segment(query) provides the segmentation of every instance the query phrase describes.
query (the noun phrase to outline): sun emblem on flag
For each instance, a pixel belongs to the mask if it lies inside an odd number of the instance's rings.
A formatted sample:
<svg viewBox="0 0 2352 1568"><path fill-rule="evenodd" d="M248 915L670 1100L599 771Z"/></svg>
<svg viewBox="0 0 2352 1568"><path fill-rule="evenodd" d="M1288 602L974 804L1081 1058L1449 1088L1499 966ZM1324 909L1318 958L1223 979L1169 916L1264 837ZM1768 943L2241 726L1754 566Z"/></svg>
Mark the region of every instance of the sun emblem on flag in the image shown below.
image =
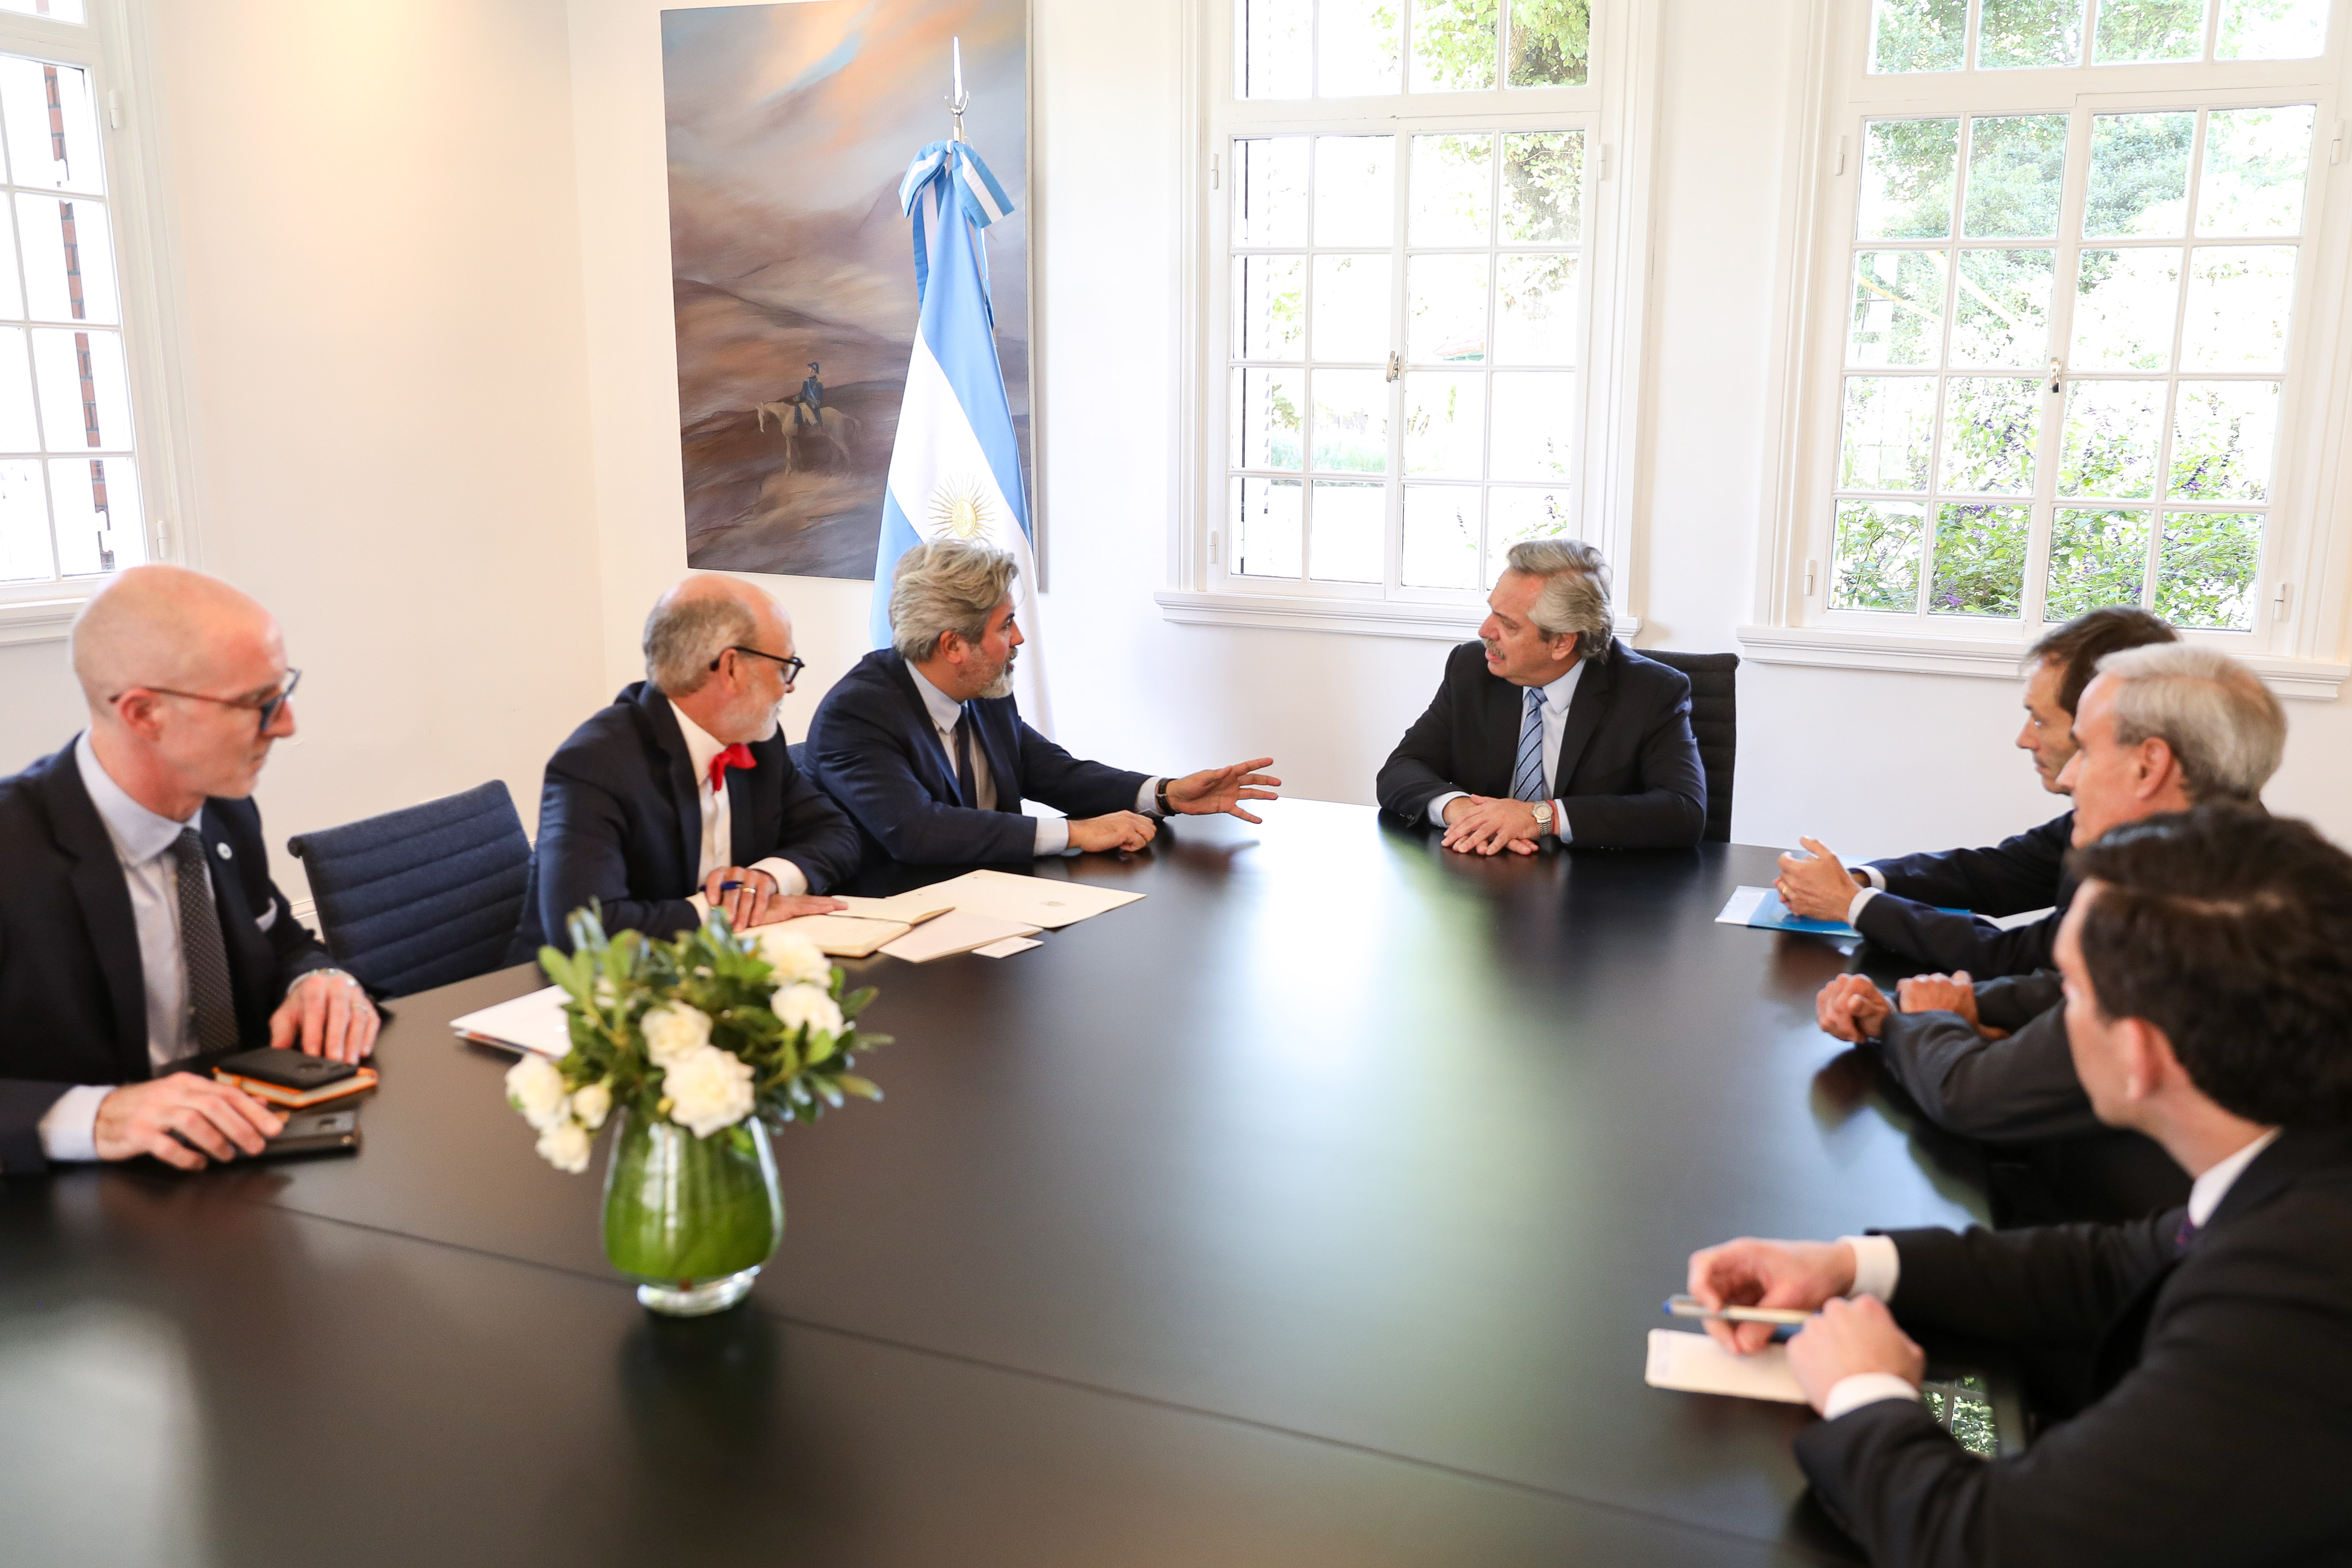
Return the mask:
<svg viewBox="0 0 2352 1568"><path fill-rule="evenodd" d="M935 489L931 500L931 517L937 534L969 541L983 538L989 527L992 508L986 489L975 476L966 475L945 479Z"/></svg>

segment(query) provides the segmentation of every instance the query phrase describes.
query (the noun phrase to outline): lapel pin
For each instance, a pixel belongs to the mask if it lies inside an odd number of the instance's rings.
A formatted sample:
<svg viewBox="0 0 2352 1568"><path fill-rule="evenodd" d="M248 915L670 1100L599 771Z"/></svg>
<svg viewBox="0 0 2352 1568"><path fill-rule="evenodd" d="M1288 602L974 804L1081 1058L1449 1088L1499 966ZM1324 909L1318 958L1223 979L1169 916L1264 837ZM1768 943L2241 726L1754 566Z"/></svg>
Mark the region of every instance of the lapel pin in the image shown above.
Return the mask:
<svg viewBox="0 0 2352 1568"><path fill-rule="evenodd" d="M218 857L225 860L233 859L233 851L231 846L226 841L217 842L215 847Z"/></svg>

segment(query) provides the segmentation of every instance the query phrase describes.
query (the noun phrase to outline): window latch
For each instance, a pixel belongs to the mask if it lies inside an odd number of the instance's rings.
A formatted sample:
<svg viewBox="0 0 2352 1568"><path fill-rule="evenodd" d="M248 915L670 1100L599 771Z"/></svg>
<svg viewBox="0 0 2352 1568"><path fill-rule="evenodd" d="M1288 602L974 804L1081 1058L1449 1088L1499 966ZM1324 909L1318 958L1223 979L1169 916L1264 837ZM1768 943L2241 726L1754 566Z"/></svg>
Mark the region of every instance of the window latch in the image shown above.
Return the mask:
<svg viewBox="0 0 2352 1568"><path fill-rule="evenodd" d="M2273 600L2273 620L2284 621L2289 617L2291 605L2292 584L2282 583Z"/></svg>
<svg viewBox="0 0 2352 1568"><path fill-rule="evenodd" d="M2054 357L2050 363L2048 371L2048 390L2051 395L2058 395L2062 389L2063 362Z"/></svg>
<svg viewBox="0 0 2352 1568"><path fill-rule="evenodd" d="M1385 377L1386 382L1393 383L1399 379L1402 370L1401 356L1395 352L1391 352L1388 358Z"/></svg>

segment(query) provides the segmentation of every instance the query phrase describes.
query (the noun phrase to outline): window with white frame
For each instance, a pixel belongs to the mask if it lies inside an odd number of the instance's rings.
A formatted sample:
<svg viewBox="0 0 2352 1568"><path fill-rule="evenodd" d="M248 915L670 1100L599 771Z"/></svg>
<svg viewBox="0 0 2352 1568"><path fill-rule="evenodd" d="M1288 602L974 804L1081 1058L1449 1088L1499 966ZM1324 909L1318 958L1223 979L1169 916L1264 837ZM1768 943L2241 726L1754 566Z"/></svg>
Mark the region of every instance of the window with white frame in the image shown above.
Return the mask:
<svg viewBox="0 0 2352 1568"><path fill-rule="evenodd" d="M0 599L35 597L146 561L151 555L135 414L139 350L126 343L127 290L119 258L121 192L110 163L109 131L121 121L121 97L108 83L105 28L121 18L87 15L82 0L0 0L0 204L5 206L5 237L0 239Z"/></svg>
<svg viewBox="0 0 2352 1568"><path fill-rule="evenodd" d="M2282 574L2294 498L2311 494L2330 303L2319 296L2317 170L2341 147L2328 0L1852 0L1832 73L1839 180L1824 201L1809 402L1811 484L1799 491L1808 608L1819 623L2021 639L2098 605L2141 604L2187 629L2261 634L2287 613Z"/></svg>
<svg viewBox="0 0 2352 1568"><path fill-rule="evenodd" d="M1475 602L1509 543L1528 537L1585 534L1585 372L1591 335L1588 260L1599 103L1591 58L1596 29L1582 0L1216 0L1229 10L1217 31L1208 125L1216 174L1209 220L1209 585L1240 593Z"/></svg>

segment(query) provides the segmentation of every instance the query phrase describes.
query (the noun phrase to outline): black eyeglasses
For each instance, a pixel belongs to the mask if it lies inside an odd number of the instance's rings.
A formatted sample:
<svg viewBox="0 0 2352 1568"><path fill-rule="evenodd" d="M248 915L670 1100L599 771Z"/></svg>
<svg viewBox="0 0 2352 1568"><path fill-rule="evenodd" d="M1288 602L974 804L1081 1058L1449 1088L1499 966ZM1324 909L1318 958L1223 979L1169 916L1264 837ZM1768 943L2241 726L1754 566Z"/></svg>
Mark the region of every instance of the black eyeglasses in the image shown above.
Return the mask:
<svg viewBox="0 0 2352 1568"><path fill-rule="evenodd" d="M149 686L131 689L253 711L259 717L258 732L264 734L268 731L294 693L303 674L299 669L289 669L285 683L274 692L262 697L228 699ZM129 694L127 690L109 699L110 703L117 702Z"/></svg>
<svg viewBox="0 0 2352 1568"><path fill-rule="evenodd" d="M796 683L797 678L806 667L804 661L796 657L787 656L780 657L754 648L740 645L730 645L731 651L751 655L773 661L783 667L785 682L788 686ZM711 671L717 671L723 658L724 649L719 657L713 659L709 667Z"/></svg>

